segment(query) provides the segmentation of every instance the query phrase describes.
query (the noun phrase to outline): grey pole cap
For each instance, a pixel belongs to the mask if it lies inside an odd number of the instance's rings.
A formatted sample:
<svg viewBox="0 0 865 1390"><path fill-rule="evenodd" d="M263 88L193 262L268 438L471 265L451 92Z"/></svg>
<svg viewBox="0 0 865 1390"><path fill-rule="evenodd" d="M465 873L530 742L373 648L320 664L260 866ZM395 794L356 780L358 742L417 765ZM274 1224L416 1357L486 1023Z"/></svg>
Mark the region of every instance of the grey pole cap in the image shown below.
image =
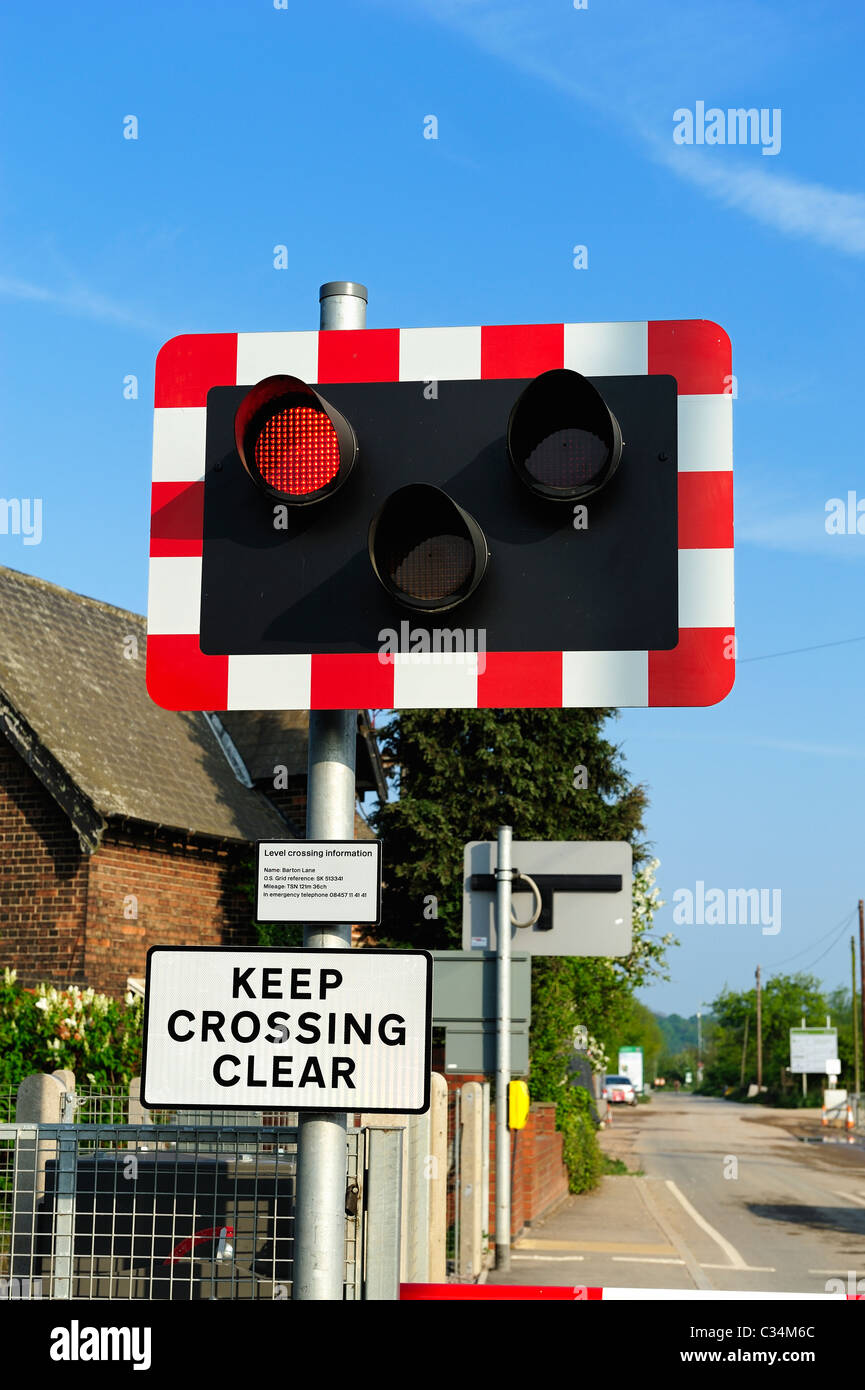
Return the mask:
<svg viewBox="0 0 865 1390"><path fill-rule="evenodd" d="M320 287L319 301L332 296L353 296L368 302L368 291L367 287L357 282L345 281L335 281L326 283Z"/></svg>

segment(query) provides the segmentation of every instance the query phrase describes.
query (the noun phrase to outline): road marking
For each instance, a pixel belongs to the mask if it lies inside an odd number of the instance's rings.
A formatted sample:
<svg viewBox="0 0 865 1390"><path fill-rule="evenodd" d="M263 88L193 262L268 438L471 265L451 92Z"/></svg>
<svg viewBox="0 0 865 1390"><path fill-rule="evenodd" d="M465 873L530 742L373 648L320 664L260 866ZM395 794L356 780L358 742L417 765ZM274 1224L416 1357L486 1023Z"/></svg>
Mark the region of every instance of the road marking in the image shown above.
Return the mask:
<svg viewBox="0 0 865 1390"><path fill-rule="evenodd" d="M713 1291L714 1285L707 1275L703 1272L690 1249L669 1223L652 1194L651 1189L644 1178L636 1177L634 1181L638 1192L650 1217L658 1228L664 1233L681 1256L697 1291Z"/></svg>
<svg viewBox="0 0 865 1390"><path fill-rule="evenodd" d="M852 1202L865 1206L865 1197L861 1197L854 1194L846 1193L842 1191L832 1189L834 1194Z"/></svg>
<svg viewBox="0 0 865 1390"><path fill-rule="evenodd" d="M667 1179L665 1184L698 1226L714 1241L730 1260L730 1267L742 1270L749 1268L743 1258L731 1243L724 1237L704 1218L699 1213L679 1189L673 1180Z"/></svg>
<svg viewBox="0 0 865 1390"><path fill-rule="evenodd" d="M579 1261L583 1261L586 1258L580 1254L562 1255L525 1254L511 1253L511 1261L531 1261L554 1262L563 1262L567 1263Z"/></svg>
<svg viewBox="0 0 865 1390"><path fill-rule="evenodd" d="M741 1266L741 1270L745 1272L777 1272L775 1267L763 1267ZM704 1269L723 1270L731 1270L730 1264L713 1264L703 1263L700 1267Z"/></svg>
<svg viewBox="0 0 865 1390"><path fill-rule="evenodd" d="M653 1257L629 1256L615 1255L610 1258L616 1262L640 1263L674 1265L685 1266L685 1259L677 1258Z"/></svg>
<svg viewBox="0 0 865 1390"><path fill-rule="evenodd" d="M520 1250L539 1250L584 1251L594 1253L644 1253L648 1255L673 1255L677 1252L672 1245L635 1242L571 1241L536 1238L521 1240L514 1248Z"/></svg>

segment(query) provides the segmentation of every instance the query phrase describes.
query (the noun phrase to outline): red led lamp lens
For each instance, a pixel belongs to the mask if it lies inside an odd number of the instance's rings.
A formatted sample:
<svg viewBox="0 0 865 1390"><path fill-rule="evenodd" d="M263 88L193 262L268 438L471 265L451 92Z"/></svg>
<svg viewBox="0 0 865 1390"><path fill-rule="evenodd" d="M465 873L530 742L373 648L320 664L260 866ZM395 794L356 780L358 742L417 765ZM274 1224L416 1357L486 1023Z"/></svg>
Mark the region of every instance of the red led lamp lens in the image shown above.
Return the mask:
<svg viewBox="0 0 865 1390"><path fill-rule="evenodd" d="M333 424L324 412L308 406L293 406L270 416L255 440L254 461L263 481L276 490L290 496L304 496L315 492L331 483L338 474L340 466L339 440Z"/></svg>

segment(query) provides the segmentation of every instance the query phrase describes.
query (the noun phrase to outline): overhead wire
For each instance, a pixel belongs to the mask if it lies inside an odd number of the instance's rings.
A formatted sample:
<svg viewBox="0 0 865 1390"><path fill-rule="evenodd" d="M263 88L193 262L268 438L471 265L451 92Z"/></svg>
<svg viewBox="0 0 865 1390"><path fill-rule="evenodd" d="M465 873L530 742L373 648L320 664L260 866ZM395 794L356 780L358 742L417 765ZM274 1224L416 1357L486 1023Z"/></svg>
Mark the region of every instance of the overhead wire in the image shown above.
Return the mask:
<svg viewBox="0 0 865 1390"><path fill-rule="evenodd" d="M833 939L823 952L807 965L799 967L804 970L810 969L826 956L838 943L843 933L855 917L857 909L853 908L845 917L839 925L831 929L816 941L810 943L799 951L776 964L783 965L799 956L811 952L815 946L821 944L832 933Z"/></svg>
<svg viewBox="0 0 865 1390"><path fill-rule="evenodd" d="M813 645L800 648L765 654L753 657L737 658L737 664L742 664L807 652L865 641L865 635L857 637Z"/></svg>

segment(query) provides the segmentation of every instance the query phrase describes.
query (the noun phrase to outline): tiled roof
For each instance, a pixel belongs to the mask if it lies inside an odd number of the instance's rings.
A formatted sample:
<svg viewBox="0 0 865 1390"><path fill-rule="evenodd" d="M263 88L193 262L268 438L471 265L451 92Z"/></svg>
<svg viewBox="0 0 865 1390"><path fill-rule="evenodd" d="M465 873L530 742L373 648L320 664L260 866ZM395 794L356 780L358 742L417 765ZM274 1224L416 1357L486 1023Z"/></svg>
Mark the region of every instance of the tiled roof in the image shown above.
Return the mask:
<svg viewBox="0 0 865 1390"><path fill-rule="evenodd" d="M309 715L304 711L232 711L219 714L220 721L237 748L253 782L271 782L276 767L285 767L287 776L306 775L307 767ZM358 792L374 791L386 797L386 788L375 737L370 728L367 711L359 711L356 752L356 781Z"/></svg>
<svg viewBox="0 0 865 1390"><path fill-rule="evenodd" d="M166 712L152 703L145 686L146 627L144 618L7 568L0 567L0 697L27 726L103 817L123 817L194 834L243 841L288 834L285 823L261 793L243 785L235 775L205 714Z"/></svg>

